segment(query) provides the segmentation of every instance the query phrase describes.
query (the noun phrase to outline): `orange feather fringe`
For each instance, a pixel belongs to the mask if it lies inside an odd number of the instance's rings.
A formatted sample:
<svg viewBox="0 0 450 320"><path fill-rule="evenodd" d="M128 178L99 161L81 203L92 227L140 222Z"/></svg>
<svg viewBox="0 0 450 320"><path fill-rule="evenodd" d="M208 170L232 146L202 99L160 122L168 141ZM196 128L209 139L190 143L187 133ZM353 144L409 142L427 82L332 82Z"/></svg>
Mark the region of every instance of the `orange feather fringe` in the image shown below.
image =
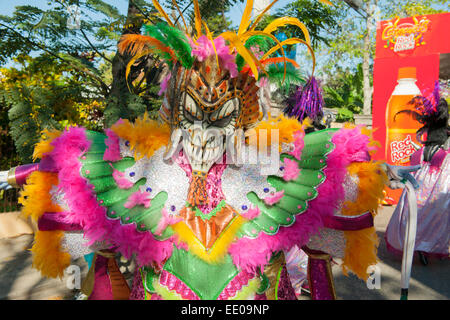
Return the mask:
<svg viewBox="0 0 450 320"><path fill-rule="evenodd" d="M61 241L64 235L64 231L36 231L34 244L31 250L33 254L33 261L32 266L41 272L43 276L54 278L58 277L62 278L64 271L70 264L71 258L69 253L63 251Z"/></svg>
<svg viewBox="0 0 450 320"><path fill-rule="evenodd" d="M58 130L53 130L49 131L45 128L42 132L42 137L41 141L37 143L34 149L33 156L33 160L34 162L37 158L41 159L48 153L52 151L54 147L50 143L56 138L60 136L62 132Z"/></svg>
<svg viewBox="0 0 450 320"><path fill-rule="evenodd" d="M20 192L20 196L18 202L23 205L22 214L25 218L31 217L35 222L46 212L60 212L62 209L57 205L52 202L50 191L53 186L58 184L58 176L54 173L35 171L30 174L27 179L27 183L24 185L24 189Z"/></svg>
<svg viewBox="0 0 450 320"><path fill-rule="evenodd" d="M379 203L383 196L383 190L388 178L378 162L364 162L362 163L353 163L348 168L349 175L357 175L359 179L358 191L359 191L357 200L353 202L345 201L341 214L350 216L357 215L370 211L375 215L379 207ZM374 226L363 230L353 231L344 231L346 239L346 245L342 268L346 276L350 270L360 278L364 280L368 278L367 268L377 263L377 250L379 243Z"/></svg>
<svg viewBox="0 0 450 320"><path fill-rule="evenodd" d="M249 144L254 145L256 142L260 149L266 146L260 146L260 143L262 143L259 138L261 133L262 134L261 130L266 130L267 140L267 146L269 146L273 143L279 143L279 150L281 151L282 143L291 143L294 139L293 134L297 131L303 131L305 127L309 126L310 121L307 117L303 123L299 123L297 119L293 118L289 118L282 114L275 118L269 114L268 119L260 121L257 126L253 129L247 130L253 138L249 139ZM279 136L279 141L272 141L271 136L271 130L278 130Z"/></svg>
<svg viewBox="0 0 450 320"><path fill-rule="evenodd" d="M68 267L70 263L70 254L62 250L61 240L64 235L64 231L37 231L35 234L34 244L31 250L33 254L33 267L40 271L43 276L52 277L54 278L63 276L64 269ZM50 193L51 187L58 184L57 174L53 173L35 171L29 175L23 190L20 194L19 201L23 206L22 213L23 216L32 218L36 222L46 212L60 212L62 209L57 205L52 202Z"/></svg>
<svg viewBox="0 0 450 320"><path fill-rule="evenodd" d="M148 49L152 50L156 54L169 54L172 60L175 60L176 58L175 54L172 49L167 46L160 41L152 37L138 34L127 34L122 36L118 44L118 51L122 54L126 51L132 56L136 56L144 51L144 49Z"/></svg>
<svg viewBox="0 0 450 320"><path fill-rule="evenodd" d="M161 124L154 120L148 118L148 114L146 113L141 117L137 118L135 122L133 123L127 120L115 124L111 128L119 137L129 141L131 150L134 150L135 154L135 159L139 159L145 156L149 158L153 155L153 153L161 147L166 145L169 143L170 135L170 127L166 124Z"/></svg>

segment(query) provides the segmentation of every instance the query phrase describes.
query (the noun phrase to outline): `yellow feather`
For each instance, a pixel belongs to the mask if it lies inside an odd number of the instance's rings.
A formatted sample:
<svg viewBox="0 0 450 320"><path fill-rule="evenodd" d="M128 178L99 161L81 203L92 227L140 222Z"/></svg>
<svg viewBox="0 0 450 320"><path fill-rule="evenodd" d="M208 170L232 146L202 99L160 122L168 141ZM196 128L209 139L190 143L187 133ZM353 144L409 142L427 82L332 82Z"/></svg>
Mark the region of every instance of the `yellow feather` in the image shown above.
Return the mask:
<svg viewBox="0 0 450 320"><path fill-rule="evenodd" d="M311 55L313 64L312 74L314 74L315 67L316 61L314 52L312 48L308 43L301 39L297 38L291 38L284 41L283 40L279 46L278 44L273 47L267 52L264 55L261 59L262 60L266 59L269 55L280 49L282 46L286 45L290 45L300 43L306 45Z"/></svg>
<svg viewBox="0 0 450 320"><path fill-rule="evenodd" d="M202 21L199 6L198 0L193 0L194 4L195 20L195 26L197 35L197 39L201 36L202 32Z"/></svg>
<svg viewBox="0 0 450 320"><path fill-rule="evenodd" d="M253 7L253 0L248 0L246 4L246 7L243 14L240 25L238 31L238 35L240 35L244 33L248 28L250 24L251 15Z"/></svg>
<svg viewBox="0 0 450 320"><path fill-rule="evenodd" d="M261 63L259 59L255 57L253 53L245 47L240 38L243 36L245 37L245 34L240 36L230 31L228 31L223 33L218 37L222 36L226 40L230 41L230 49L233 48L241 55L252 71L255 78L257 81L259 76L257 66L267 75L267 73L264 67Z"/></svg>
<svg viewBox="0 0 450 320"><path fill-rule="evenodd" d="M287 25L294 25L300 28L302 31L305 37L305 41L310 45L310 36L308 31L305 25L296 18L288 17L283 17L276 19L269 24L264 30L264 32L271 33L273 32L280 27Z"/></svg>
<svg viewBox="0 0 450 320"><path fill-rule="evenodd" d="M229 41L230 43L243 58L247 64L248 64L254 75L256 80L258 79L258 70L256 65L256 61L259 61L242 43L239 38L236 34L230 31L229 31L221 34L221 35L224 39Z"/></svg>
<svg viewBox="0 0 450 320"><path fill-rule="evenodd" d="M62 278L64 274L64 270L70 265L71 260L70 253L63 251L61 242L65 232L57 230L58 231L37 231L35 234L34 244L31 250L33 254L33 259L32 266L36 269L40 271L43 276L54 278L58 277Z"/></svg>
<svg viewBox="0 0 450 320"><path fill-rule="evenodd" d="M318 0L321 2L325 4L333 6L333 3L327 0Z"/></svg>
<svg viewBox="0 0 450 320"><path fill-rule="evenodd" d="M213 35L210 31L206 23L206 22L203 21L203 24L205 28L207 35L208 39L210 40L213 47L213 48L215 55L217 64L220 68L219 61L215 44L213 39Z"/></svg>
<svg viewBox="0 0 450 320"><path fill-rule="evenodd" d="M226 254L229 246L235 238L236 233L247 220L241 216L237 216L230 224L227 228L220 236L209 251L206 251L203 245L184 222L178 222L170 227L177 233L179 240L186 243L193 254L210 263L217 263L221 261Z"/></svg>
<svg viewBox="0 0 450 320"><path fill-rule="evenodd" d="M277 2L279 1L277 0L275 0L268 6L258 15L253 23L249 29L249 31L253 31L256 27L259 22L263 17L266 12Z"/></svg>
<svg viewBox="0 0 450 320"><path fill-rule="evenodd" d="M54 146L51 145L51 142L56 138L60 136L62 132L58 130L53 130L49 131L45 128L42 132L43 137L41 141L37 143L34 149L33 154L33 161L39 159L37 158L42 159L45 155L53 150Z"/></svg>
<svg viewBox="0 0 450 320"><path fill-rule="evenodd" d="M167 14L157 0L152 0L153 4L159 13L163 16L170 26L174 27L174 25Z"/></svg>
<svg viewBox="0 0 450 320"><path fill-rule="evenodd" d="M56 173L34 171L28 177L18 200L19 203L23 205L21 213L25 218L31 217L35 222L46 212L58 212L63 210L60 207L52 202L50 191L53 186L58 184L58 178Z"/></svg>
<svg viewBox="0 0 450 320"><path fill-rule="evenodd" d="M56 173L52 173L35 171L29 175L23 189L20 194L18 202L23 205L21 214L25 217L31 217L32 220L37 222L42 215L46 212L59 212L63 210L60 207L52 202L50 191L52 187L58 184L58 178ZM64 231L38 231L35 233L34 244L31 250L33 254L33 267L40 271L43 276L52 277L62 277L64 269L70 265L70 255L62 249L61 241L64 234Z"/></svg>
<svg viewBox="0 0 450 320"><path fill-rule="evenodd" d="M153 53L153 51L149 49L147 49L132 57L126 67L126 72L125 77L128 89L130 92L132 91L129 84L128 80L128 76L132 66L136 61L137 60L142 57Z"/></svg>
<svg viewBox="0 0 450 320"><path fill-rule="evenodd" d="M342 214L348 216L352 216L361 214L365 212L370 211L374 214L378 211L380 201L383 199L383 190L388 178L378 162L363 162L361 163L353 163L347 168L349 175L356 175L359 181L358 186L358 197L355 202L347 201L343 204ZM350 270L356 274L360 279L367 279L368 275L366 271L369 266L377 263L377 254L378 238L374 227L364 229L355 231L344 231L346 242L346 246L342 266L344 274L347 274Z"/></svg>
<svg viewBox="0 0 450 320"><path fill-rule="evenodd" d="M274 144L272 143L277 143L279 147L279 151L281 152L282 143L289 143L293 142L293 134L297 131L304 131L305 123L300 123L297 119L288 117L282 114L275 118L269 114L268 119L260 121L256 127L254 128L256 136L256 139L250 139L249 141L257 143L260 148L267 147L262 145L260 147L259 144L262 142L257 138L260 137L259 130L266 130L267 134L267 146ZM271 141L271 130L278 130L279 141Z"/></svg>
<svg viewBox="0 0 450 320"><path fill-rule="evenodd" d="M245 45L246 40L250 37L254 35L259 35L269 37L276 42L280 49L282 53L282 55L284 59L284 67L283 82L284 82L286 75L286 67L287 69L286 61L286 57L283 46L281 44L277 38L271 34L270 33L266 33L262 31L248 31L241 36L241 38L246 39L242 41ZM264 67L263 70L265 70Z"/></svg>
<svg viewBox="0 0 450 320"><path fill-rule="evenodd" d="M188 32L188 28L182 12L177 4L175 0L172 0L173 5L175 6L179 14L179 15L182 19L185 29L186 35Z"/></svg>

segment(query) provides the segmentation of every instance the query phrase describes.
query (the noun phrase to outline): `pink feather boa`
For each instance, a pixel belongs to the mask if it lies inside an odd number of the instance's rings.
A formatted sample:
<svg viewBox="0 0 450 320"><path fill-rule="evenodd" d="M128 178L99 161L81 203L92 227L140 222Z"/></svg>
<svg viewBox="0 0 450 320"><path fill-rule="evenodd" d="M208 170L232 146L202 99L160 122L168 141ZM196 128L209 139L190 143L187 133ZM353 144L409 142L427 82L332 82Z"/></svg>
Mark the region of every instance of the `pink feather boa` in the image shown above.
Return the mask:
<svg viewBox="0 0 450 320"><path fill-rule="evenodd" d="M250 220L257 218L260 214L261 213L259 208L257 207L251 207L248 211L242 214L242 215L245 219Z"/></svg>
<svg viewBox="0 0 450 320"><path fill-rule="evenodd" d="M327 167L323 170L327 179L317 189L319 196L309 202L309 206L307 211L300 215L296 216L294 224L289 227L281 227L276 235L270 236L262 232L259 235L256 239L242 238L235 242L230 246L229 251L235 264L248 272L254 272L258 267L262 268L267 264L271 257L272 253L282 250L288 250L295 245L302 246L306 244L309 240L310 236L318 232L318 229L324 225L323 220L326 217L332 216L335 212L345 195L343 184L347 171L347 167L351 162L358 161L365 161L369 160L368 156L369 146L368 148L369 138L361 133L359 128L353 129L341 129L334 134L331 140L336 146L334 150L328 155ZM300 141L297 142L301 145Z"/></svg>
<svg viewBox="0 0 450 320"><path fill-rule="evenodd" d="M120 154L119 137L110 129L106 129L105 132L108 138L104 140L107 147L107 148L104 153L103 160L115 162L120 160L122 158Z"/></svg>
<svg viewBox="0 0 450 320"><path fill-rule="evenodd" d="M218 56L222 63L222 67L230 71L230 75L232 78L236 77L238 74L237 66L235 62L235 55L230 54L230 50L225 41L224 37L218 37L214 39L214 45ZM204 61L207 57L215 55L214 48L211 41L209 40L207 36L203 35L197 40L197 44L190 40L193 55L196 56L198 61Z"/></svg>
<svg viewBox="0 0 450 320"><path fill-rule="evenodd" d="M303 130L299 130L293 133L294 142L293 140L294 147L293 151L287 153L293 156L298 160L300 160L302 150L303 150L304 145L304 141L303 139L305 135L305 133Z"/></svg>
<svg viewBox="0 0 450 320"><path fill-rule="evenodd" d="M300 172L297 161L286 158L284 160L284 169L283 178L285 181L296 180Z"/></svg>
<svg viewBox="0 0 450 320"><path fill-rule="evenodd" d="M130 209L138 205L142 205L146 208L149 208L151 203L150 195L151 194L145 191L144 192L137 190L139 191L134 192L128 197L127 201L124 205L124 207Z"/></svg>
<svg viewBox="0 0 450 320"><path fill-rule="evenodd" d="M110 163L111 168L113 169L113 173L112 176L119 188L124 189L130 189L134 184L126 178L124 173L115 169Z"/></svg>
<svg viewBox="0 0 450 320"><path fill-rule="evenodd" d="M264 202L268 205L272 205L278 203L284 196L284 190L280 190L282 191L276 192L272 195L264 198Z"/></svg>
<svg viewBox="0 0 450 320"><path fill-rule="evenodd" d="M162 217L157 226L157 228L155 232L156 235L160 236L166 228L170 225L175 224L183 220L181 219L183 218L170 215L164 207L162 210Z"/></svg>
<svg viewBox="0 0 450 320"><path fill-rule="evenodd" d="M103 242L117 248L126 258L130 258L135 253L139 267L154 262L160 264L172 254L174 237L164 241L157 241L150 232L138 232L134 224L122 225L119 220L108 219L106 215L106 208L100 205L93 191L93 187L85 178L80 175L82 165L78 158L84 153L89 150L91 143L87 138L85 128L73 127L66 131L52 142L54 148L50 155L54 159L58 171L59 187L65 192L65 199L71 210L65 217L66 222L80 224L83 228L85 237L89 240L89 244L96 242Z"/></svg>

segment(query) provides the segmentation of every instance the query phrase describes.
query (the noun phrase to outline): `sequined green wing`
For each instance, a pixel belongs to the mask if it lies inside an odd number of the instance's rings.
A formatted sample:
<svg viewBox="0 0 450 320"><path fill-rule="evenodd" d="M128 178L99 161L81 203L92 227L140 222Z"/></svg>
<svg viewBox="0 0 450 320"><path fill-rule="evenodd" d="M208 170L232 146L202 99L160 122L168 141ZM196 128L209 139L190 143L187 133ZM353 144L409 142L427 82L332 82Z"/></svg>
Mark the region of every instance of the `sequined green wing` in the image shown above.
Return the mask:
<svg viewBox="0 0 450 320"><path fill-rule="evenodd" d="M120 161L113 162L102 160L107 147L105 143L106 136L100 133L87 130L86 134L91 143L89 150L82 156L80 160L82 164L81 175L87 179L91 185L100 205L107 208L107 217L113 219L120 219L120 222L124 225L135 223L138 231L149 231L153 233L156 238L161 240L166 239L174 233L170 228L166 228L160 236L155 235L156 230L159 222L162 217L162 210L167 199L167 192L159 192L151 201L151 205L147 208L143 205L137 205L129 209L124 206L132 194L140 190L140 187L145 185L147 178L141 178L128 189L120 188L113 176L113 168L121 172L134 165L136 161L131 157L123 157Z"/></svg>
<svg viewBox="0 0 450 320"><path fill-rule="evenodd" d="M300 170L298 177L294 180L286 181L281 177L272 175L267 178L268 183L275 188L277 192L284 191L284 195L279 202L272 205L268 205L253 192L249 193L247 197L261 212L258 217L246 223L239 232L238 237L246 236L252 238L256 238L261 231L269 235L275 235L281 226L291 226L295 221L295 216L303 213L308 210L309 202L318 196L317 188L324 182L326 178L323 170L327 165L327 157L330 152L334 150L335 146L331 141L332 135L338 129L328 129L307 134L304 138L304 147L301 154L301 160L297 160L293 156L286 154L281 154L280 158L282 163L286 158L296 161Z"/></svg>

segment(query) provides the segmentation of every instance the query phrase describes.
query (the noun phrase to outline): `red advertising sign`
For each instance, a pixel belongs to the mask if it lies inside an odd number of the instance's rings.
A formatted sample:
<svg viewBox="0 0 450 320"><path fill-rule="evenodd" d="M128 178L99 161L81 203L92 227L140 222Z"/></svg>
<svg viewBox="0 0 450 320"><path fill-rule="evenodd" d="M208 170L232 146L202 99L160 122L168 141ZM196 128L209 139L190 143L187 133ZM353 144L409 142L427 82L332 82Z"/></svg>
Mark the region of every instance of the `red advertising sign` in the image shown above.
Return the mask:
<svg viewBox="0 0 450 320"><path fill-rule="evenodd" d="M415 149L421 146L416 139L416 132L422 125L405 114L396 114L400 111L412 108L407 103L416 95L426 95L430 94L434 86L435 81L439 79L440 74L449 74L440 69L443 60L450 59L450 13L410 17L402 19L397 18L387 21L382 21L377 25L376 52L374 63L373 86L373 118L374 138L381 143L381 147L374 159L386 161L391 164L400 165L409 165L409 157ZM400 193L389 191L389 195L397 201Z"/></svg>

